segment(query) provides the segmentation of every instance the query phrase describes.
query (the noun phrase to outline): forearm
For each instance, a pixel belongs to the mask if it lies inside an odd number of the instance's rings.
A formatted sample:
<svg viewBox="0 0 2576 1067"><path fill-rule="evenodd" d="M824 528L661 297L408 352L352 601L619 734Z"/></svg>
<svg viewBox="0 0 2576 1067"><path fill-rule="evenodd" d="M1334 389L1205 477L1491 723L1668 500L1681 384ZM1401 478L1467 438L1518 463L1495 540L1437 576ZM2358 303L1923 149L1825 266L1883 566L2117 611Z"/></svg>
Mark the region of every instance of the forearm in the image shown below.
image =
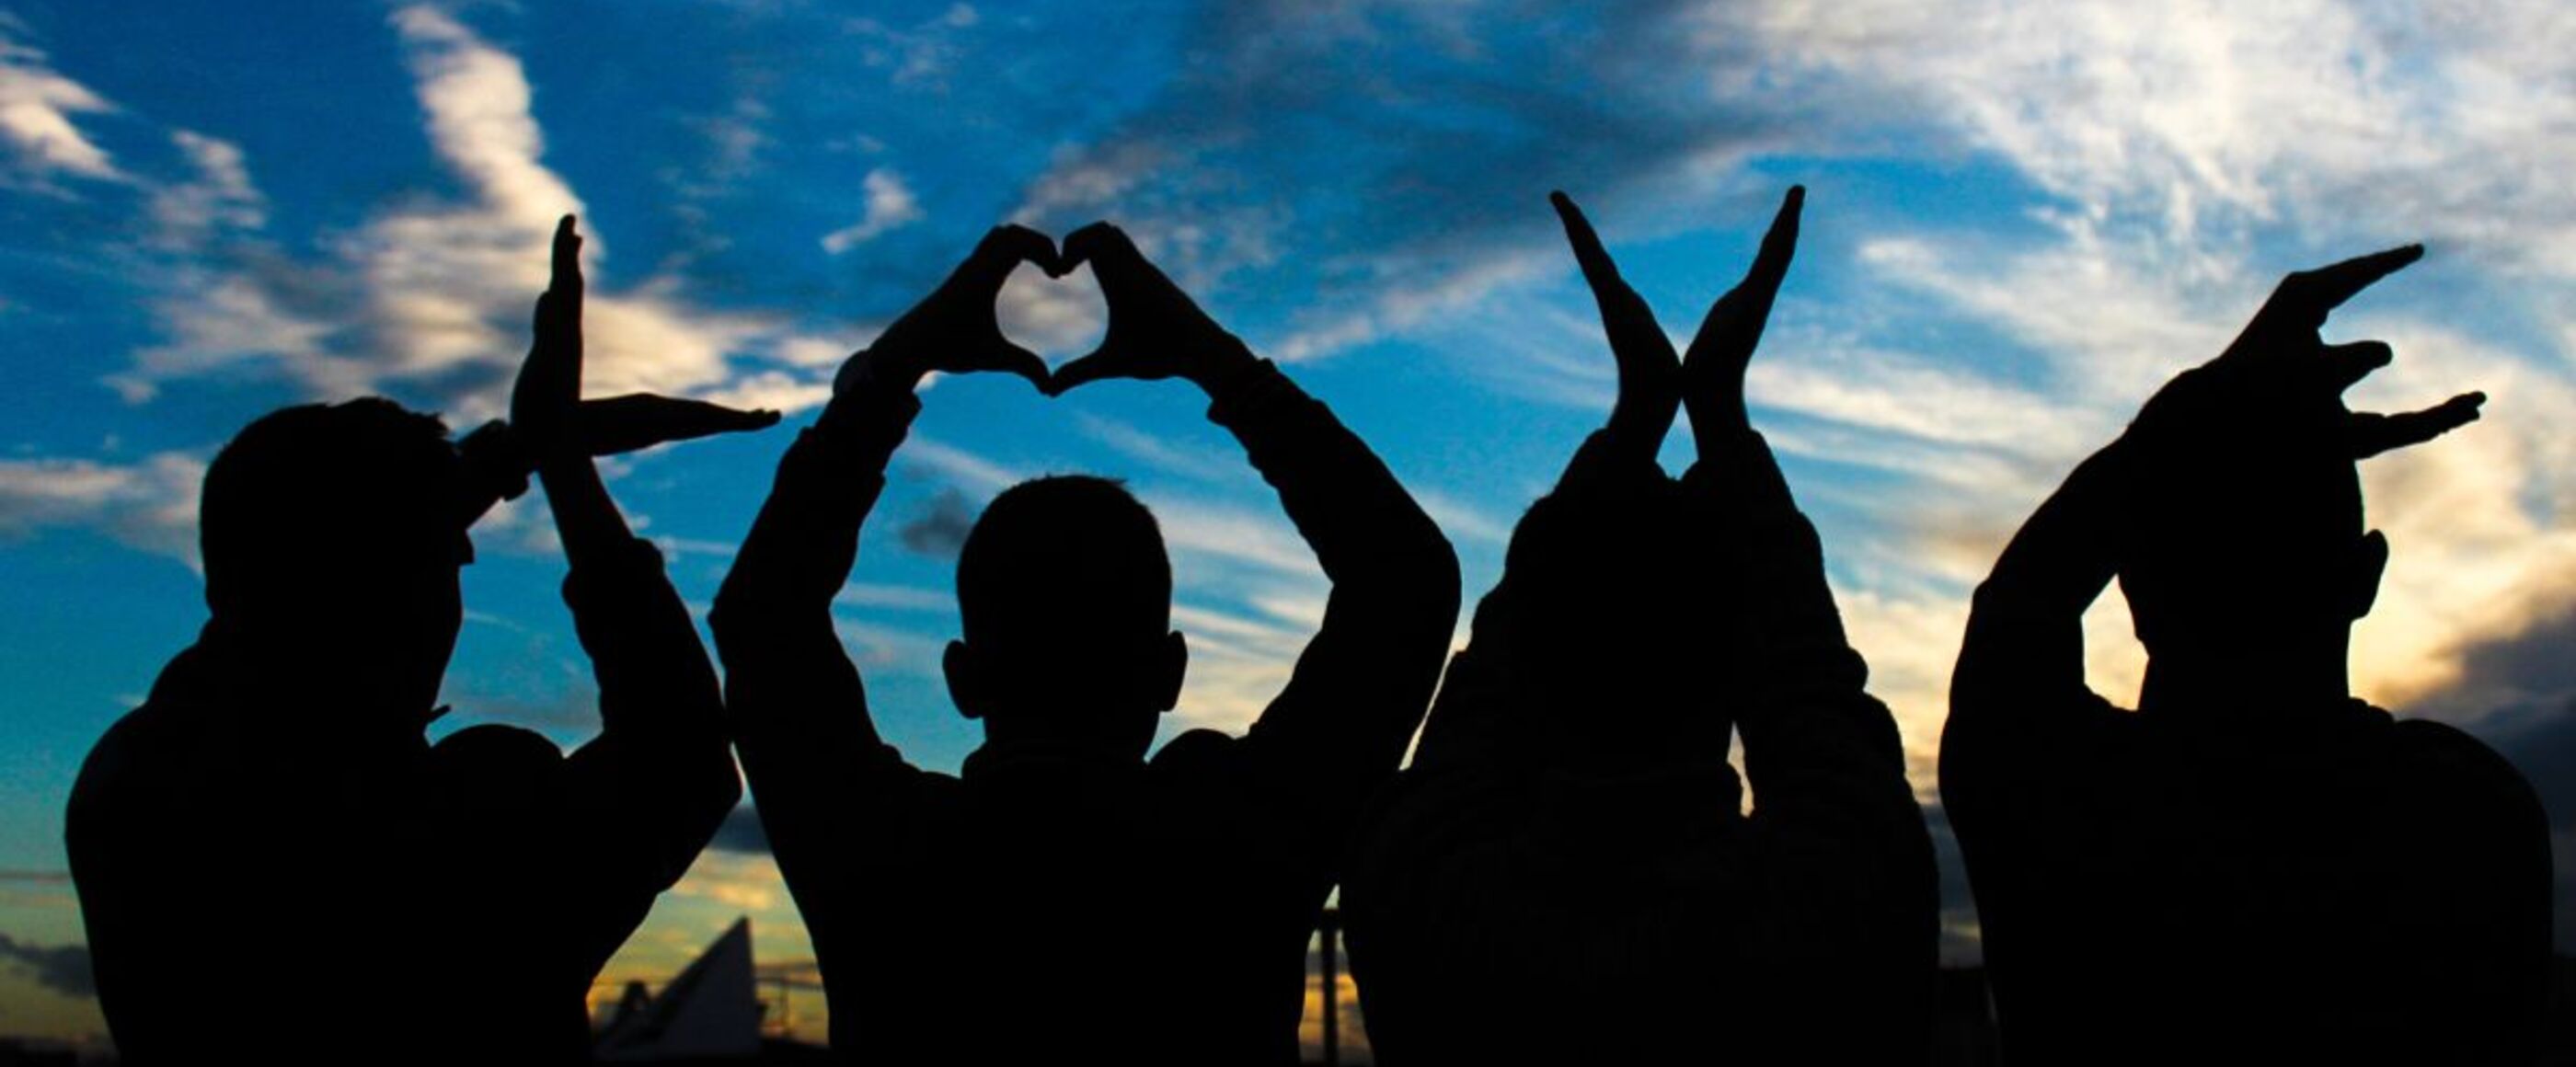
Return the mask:
<svg viewBox="0 0 2576 1067"><path fill-rule="evenodd" d="M740 789L724 729L720 686L686 607L665 576L661 556L650 544L629 536L603 493L595 501L608 510L608 522L592 526L565 525L566 552L575 559L562 591L598 684L602 734L574 751L567 764L577 806L611 824L594 830L592 846L603 850L596 861L620 869L634 869L660 887L676 882L740 797ZM569 479L545 473L549 496L563 513Z"/></svg>
<svg viewBox="0 0 2576 1067"><path fill-rule="evenodd" d="M1908 841L1923 833L1904 774L1902 745L1889 709L1866 692L1867 664L1848 643L1824 568L1821 542L1810 521L1800 512L1765 440L1749 428L1700 435L1701 458L1682 480L1698 535L1725 557L1714 562L1721 591L1733 594L1731 641L1742 656L1732 712L1742 738L1747 775L1765 821L1811 824L1857 820L1850 828L1893 834Z"/></svg>
<svg viewBox="0 0 2576 1067"><path fill-rule="evenodd" d="M1824 671L1838 688L1859 691L1858 660L1850 652L1825 571L1820 539L1810 521L1801 513L1766 441L1756 431L1741 429L1722 435L1702 434L1699 459L1682 478L1682 492L1694 526L1693 535L1719 556L1709 562L1722 587L1737 597L1732 608L1754 663L1780 665L1811 660L1830 661L1835 668ZM1804 677L1796 670L1765 669L1764 677Z"/></svg>
<svg viewBox="0 0 2576 1067"><path fill-rule="evenodd" d="M1952 713L1977 717L1994 711L2037 706L2057 698L2091 698L2084 680L2083 614L2109 584L2115 572L2112 494L2121 457L2117 445L2097 453L2079 466L2013 537L1985 582L1977 589L1953 684Z"/></svg>
<svg viewBox="0 0 2576 1067"><path fill-rule="evenodd" d="M633 535L589 456L565 454L546 458L536 469L568 561L578 570L586 561L604 560L614 556Z"/></svg>
<svg viewBox="0 0 2576 1067"><path fill-rule="evenodd" d="M710 624L730 670L740 656L756 660L773 645L782 630L809 631L830 626L830 606L855 563L860 529L883 488L885 470L920 406L905 382L866 383L835 398L814 426L802 432L781 459L774 483L717 596Z"/></svg>
<svg viewBox="0 0 2576 1067"><path fill-rule="evenodd" d="M1254 734L1280 739L1280 746L1362 773L1391 772L1420 721L1444 660L1458 609L1459 579L1455 554L1437 526L1360 439L1268 363L1237 366L1229 379L1212 384L1210 417L1236 434L1333 584L1322 629L1301 657L1289 687L1264 715Z"/></svg>
<svg viewBox="0 0 2576 1067"><path fill-rule="evenodd" d="M840 642L830 607L855 561L860 527L883 487L885 467L919 407L907 381L863 382L837 396L815 425L802 433L782 459L773 487L717 597L709 623L725 666L726 721L756 796L773 809L763 817L775 822L779 812L842 811L835 775L884 748L868 716L863 683Z"/></svg>
<svg viewBox="0 0 2576 1067"><path fill-rule="evenodd" d="M1286 514L1313 550L1337 593L1383 602L1422 617L1444 616L1443 631L1454 622L1458 597L1455 554L1442 532L1367 445L1267 361L1235 366L1223 379L1207 384L1211 419L1234 434L1266 481L1278 492Z"/></svg>

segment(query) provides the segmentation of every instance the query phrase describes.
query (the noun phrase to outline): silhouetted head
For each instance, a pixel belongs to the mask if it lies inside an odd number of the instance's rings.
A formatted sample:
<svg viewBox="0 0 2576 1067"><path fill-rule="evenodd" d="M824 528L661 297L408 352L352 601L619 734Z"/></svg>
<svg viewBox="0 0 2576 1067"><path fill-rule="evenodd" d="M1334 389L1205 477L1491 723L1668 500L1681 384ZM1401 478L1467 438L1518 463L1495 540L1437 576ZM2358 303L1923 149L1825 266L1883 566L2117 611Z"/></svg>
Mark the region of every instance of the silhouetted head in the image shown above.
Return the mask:
<svg viewBox="0 0 2576 1067"><path fill-rule="evenodd" d="M1713 554L1722 551L1693 519L1677 484L1658 474L1606 491L1551 495L1534 504L1514 529L1502 582L1478 607L1473 638L1477 656L1500 655L1488 686L1444 688L1440 698L1505 701L1552 765L1617 773L1724 756L1733 721L1725 696L1731 671L1726 623L1731 597L1717 586Z"/></svg>
<svg viewBox="0 0 2576 1067"><path fill-rule="evenodd" d="M1052 476L1021 483L996 496L978 520L959 555L957 582L964 637L950 645L944 662L951 693L961 712L984 722L991 742L1085 748L1141 757L1150 744L1158 716L1175 705L1186 662L1184 639L1170 628L1171 570L1158 526L1148 510L1115 481L1085 476Z"/></svg>
<svg viewBox="0 0 2576 1067"><path fill-rule="evenodd" d="M370 690L350 697L392 700L425 710L434 699L462 618L459 570L473 554L456 503L463 495L464 470L441 422L379 398L285 408L253 422L219 453L206 474L201 506L201 542L208 602L217 623L273 652L291 653L313 677Z"/></svg>
<svg viewBox="0 0 2576 1067"><path fill-rule="evenodd" d="M2215 405L2197 407L2187 387L2166 412L2153 403L2141 414L2152 448L2138 463L2134 513L2124 525L2120 578L2138 636L2153 657L2248 665L2238 673L2272 664L2313 677L2340 670L2351 625L2370 610L2387 556L2385 540L2365 529L2358 469L2339 427L2345 410L2330 398L2277 398L2256 417ZM2269 679L2239 678L2237 682L2269 688Z"/></svg>

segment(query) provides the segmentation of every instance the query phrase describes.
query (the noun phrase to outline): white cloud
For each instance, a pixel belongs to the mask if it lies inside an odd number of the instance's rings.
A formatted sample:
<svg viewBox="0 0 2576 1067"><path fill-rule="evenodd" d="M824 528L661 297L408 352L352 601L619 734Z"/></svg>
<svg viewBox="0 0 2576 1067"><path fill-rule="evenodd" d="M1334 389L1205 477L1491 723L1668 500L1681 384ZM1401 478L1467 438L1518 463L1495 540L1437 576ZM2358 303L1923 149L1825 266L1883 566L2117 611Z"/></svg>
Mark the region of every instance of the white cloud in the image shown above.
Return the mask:
<svg viewBox="0 0 2576 1067"><path fill-rule="evenodd" d="M885 233L923 219L925 215L913 193L892 168L879 167L870 171L863 179L864 214L860 222L831 233L821 239L822 246L829 254L838 255Z"/></svg>
<svg viewBox="0 0 2576 1067"><path fill-rule="evenodd" d="M0 538L21 538L48 527L79 526L101 530L127 545L197 566L197 500L206 467L205 460L185 452L164 452L130 465L67 459L0 460Z"/></svg>
<svg viewBox="0 0 2576 1067"><path fill-rule="evenodd" d="M496 415L524 347L530 308L547 281L549 242L558 217L582 206L569 184L540 160L545 142L531 110L534 99L523 65L441 8L413 4L390 16L412 74L430 145L467 190L458 202L409 200L329 239L322 262L295 262L250 241L177 265L157 305L168 339L137 354L134 367L110 380L130 399L148 399L163 381L232 369L275 368L318 395L411 390L465 422ZM791 410L820 402L822 385L772 368L736 368L735 357L802 355L807 347L767 316L715 312L690 304L674 277L657 275L622 289L600 283L599 266L609 257L596 227L586 227L585 266L594 281L586 303L587 389L605 395L639 390L716 397ZM239 148L214 138L183 131L173 136L200 173L196 181L160 191L152 206L170 245L191 246L209 229L256 230L263 203Z"/></svg>
<svg viewBox="0 0 2576 1067"><path fill-rule="evenodd" d="M1095 279L1087 268L1053 280L1033 265L1023 265L1008 278L997 299L996 315L1005 336L1043 355L1072 356L1090 351L1105 333L1108 313Z"/></svg>
<svg viewBox="0 0 2576 1067"><path fill-rule="evenodd" d="M185 251L200 250L210 235L219 230L255 230L266 224L266 198L253 186L242 150L231 142L186 130L174 130L171 139L196 172L194 180L157 188L151 195L148 210L158 230L154 241L166 249Z"/></svg>
<svg viewBox="0 0 2576 1067"><path fill-rule="evenodd" d="M13 22L0 25L0 146L5 146L13 167L40 183L56 174L101 181L127 180L108 153L79 129L73 116L116 112L116 106L85 86L51 69L46 52L11 39L12 31L22 31L23 25Z"/></svg>

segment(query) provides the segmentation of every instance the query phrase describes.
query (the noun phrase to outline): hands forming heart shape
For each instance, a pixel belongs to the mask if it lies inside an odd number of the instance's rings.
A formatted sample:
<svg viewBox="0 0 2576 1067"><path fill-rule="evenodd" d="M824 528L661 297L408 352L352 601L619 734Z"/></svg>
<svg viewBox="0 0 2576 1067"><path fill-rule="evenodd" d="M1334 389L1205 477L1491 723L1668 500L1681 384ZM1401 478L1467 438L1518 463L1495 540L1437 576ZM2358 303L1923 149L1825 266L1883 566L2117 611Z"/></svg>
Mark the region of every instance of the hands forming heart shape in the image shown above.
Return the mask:
<svg viewBox="0 0 2576 1067"><path fill-rule="evenodd" d="M1019 375L1050 397L1084 384L1110 378L1149 380L1180 377L1205 385L1225 371L1255 359L1244 345L1201 310L1115 226L1100 221L1072 232L1059 248L1046 235L1019 225L996 226L936 290L889 326L870 347L844 365L834 388L841 392L863 378L910 386L929 372L958 373L994 371ZM1086 264L1092 268L1110 313L1103 340L1092 352L1051 371L1039 356L1002 335L995 304L1003 283L1022 263L1035 264L1051 278L1061 278Z"/></svg>

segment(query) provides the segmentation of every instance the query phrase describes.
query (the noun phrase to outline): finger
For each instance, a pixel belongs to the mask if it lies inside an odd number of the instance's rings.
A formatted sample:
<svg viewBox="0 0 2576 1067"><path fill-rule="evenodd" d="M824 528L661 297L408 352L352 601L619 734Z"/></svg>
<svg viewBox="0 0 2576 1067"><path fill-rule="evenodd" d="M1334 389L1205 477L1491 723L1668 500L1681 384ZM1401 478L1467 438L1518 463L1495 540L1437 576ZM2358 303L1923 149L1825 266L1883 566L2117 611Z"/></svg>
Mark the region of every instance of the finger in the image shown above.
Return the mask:
<svg viewBox="0 0 2576 1067"><path fill-rule="evenodd" d="M1559 215L1568 240L1583 275L1598 299L1603 299L1604 291L1613 288L1624 290L1628 288L1592 226L1577 205L1562 190L1550 193L1550 201Z"/></svg>
<svg viewBox="0 0 2576 1067"><path fill-rule="evenodd" d="M2364 459L2395 449L2424 443L2478 419L2485 397L2484 393L2467 393L2430 408L2392 415L2356 413L2347 417L2345 433L2350 455L2355 459Z"/></svg>
<svg viewBox="0 0 2576 1067"><path fill-rule="evenodd" d="M1015 224L1004 224L989 230L967 262L980 278L997 287L1022 263L1034 263L1052 275L1058 273L1060 259L1054 242L1045 235L1027 227Z"/></svg>
<svg viewBox="0 0 2576 1067"><path fill-rule="evenodd" d="M1761 244L1760 248L1743 284L1762 294L1762 305L1766 310L1770 300L1780 287L1792 260L1800 228L1805 192L1803 185L1792 185Z"/></svg>
<svg viewBox="0 0 2576 1067"><path fill-rule="evenodd" d="M1595 298L1615 359L1625 362L1641 358L1659 365L1677 359L1647 303L1624 280L1590 223L1570 198L1560 191L1551 193L1550 199L1559 214L1580 269Z"/></svg>
<svg viewBox="0 0 2576 1067"><path fill-rule="evenodd" d="M595 457L621 454L660 444L721 434L764 429L781 421L779 412L763 409L739 409L706 401L645 394L630 395L584 402L578 409L577 443L582 452Z"/></svg>
<svg viewBox="0 0 2576 1067"><path fill-rule="evenodd" d="M1076 387L1103 379L1122 376L1117 369L1119 353L1109 345L1105 344L1090 353L1057 368L1040 383L1041 390L1051 397L1060 396Z"/></svg>
<svg viewBox="0 0 2576 1067"><path fill-rule="evenodd" d="M1003 339L980 362L979 369L1013 374L1026 379L1043 393L1048 388L1050 380L1049 372L1043 360L1035 352Z"/></svg>
<svg viewBox="0 0 2576 1067"><path fill-rule="evenodd" d="M578 235L575 215L567 214L560 220L552 242L550 287L540 299L538 327L540 344L567 345L570 360L577 369L581 358L579 344L585 285L579 259L582 238Z"/></svg>
<svg viewBox="0 0 2576 1067"><path fill-rule="evenodd" d="M1716 348L1735 349L1729 362L1748 361L1761 335L1794 254L1803 209L1804 187L1794 185L1788 193L1743 280L1712 304L1692 342L1687 358L1695 363Z"/></svg>
<svg viewBox="0 0 2576 1067"><path fill-rule="evenodd" d="M550 288L563 289L568 287L577 292L583 284L579 256L582 240L578 233L576 216L568 213L561 218L553 238Z"/></svg>
<svg viewBox="0 0 2576 1067"><path fill-rule="evenodd" d="M1066 272L1086 263L1094 263L1095 276L1100 275L1100 267L1096 261L1105 260L1111 262L1113 273L1118 267L1144 258L1130 237L1120 228L1106 221L1097 221L1077 229L1064 239L1061 263Z"/></svg>
<svg viewBox="0 0 2576 1067"><path fill-rule="evenodd" d="M2322 351L2320 373L2326 382L2338 393L2350 388L2372 373L2393 363L2393 351L2387 343L2376 341L2363 341L2327 347Z"/></svg>
<svg viewBox="0 0 2576 1067"><path fill-rule="evenodd" d="M2286 277L2258 315L2258 321L2285 329L2312 330L2322 326L2331 312L2370 285L2421 258L2425 249L2419 244L2411 244L2304 271L2294 272Z"/></svg>

